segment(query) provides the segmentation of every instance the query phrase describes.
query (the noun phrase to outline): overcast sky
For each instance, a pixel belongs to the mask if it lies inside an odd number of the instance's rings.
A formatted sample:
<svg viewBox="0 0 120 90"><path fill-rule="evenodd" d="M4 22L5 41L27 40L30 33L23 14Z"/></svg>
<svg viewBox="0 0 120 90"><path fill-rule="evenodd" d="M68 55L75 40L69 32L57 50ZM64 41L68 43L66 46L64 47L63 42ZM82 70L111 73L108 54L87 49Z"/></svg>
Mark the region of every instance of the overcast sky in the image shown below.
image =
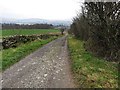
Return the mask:
<svg viewBox="0 0 120 90"><path fill-rule="evenodd" d="M0 7L1 17L4 18L17 18L21 19L24 18L38 18L42 19L57 20L69 20L73 18L77 13L80 9L81 3L82 5L83 0L1 0L0 3Z"/></svg>

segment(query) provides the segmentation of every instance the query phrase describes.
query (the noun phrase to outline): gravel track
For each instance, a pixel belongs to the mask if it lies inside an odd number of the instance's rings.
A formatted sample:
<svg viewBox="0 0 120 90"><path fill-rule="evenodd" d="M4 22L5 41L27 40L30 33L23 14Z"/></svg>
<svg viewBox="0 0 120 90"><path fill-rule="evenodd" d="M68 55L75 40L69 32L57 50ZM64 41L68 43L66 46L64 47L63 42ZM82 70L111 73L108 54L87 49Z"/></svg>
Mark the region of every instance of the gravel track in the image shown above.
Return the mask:
<svg viewBox="0 0 120 90"><path fill-rule="evenodd" d="M8 69L2 73L2 81L1 79L2 84L2 88L74 88L75 86L73 82L73 78L71 74L70 65L69 56L68 58L67 43L67 39L66 41L67 36L65 36L51 42L46 45L45 45L41 48L40 48L36 51L26 57L17 63L12 66Z"/></svg>

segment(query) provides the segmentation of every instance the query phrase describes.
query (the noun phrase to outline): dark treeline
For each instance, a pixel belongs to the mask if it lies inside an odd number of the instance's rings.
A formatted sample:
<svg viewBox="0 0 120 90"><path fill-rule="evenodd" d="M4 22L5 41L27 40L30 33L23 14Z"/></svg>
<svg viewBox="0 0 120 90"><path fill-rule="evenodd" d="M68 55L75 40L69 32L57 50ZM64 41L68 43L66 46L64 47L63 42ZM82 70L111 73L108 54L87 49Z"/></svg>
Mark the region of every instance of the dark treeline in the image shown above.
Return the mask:
<svg viewBox="0 0 120 90"><path fill-rule="evenodd" d="M53 25L51 24L35 24L31 25L25 24L2 24L2 28L3 30L6 29L49 29L53 28Z"/></svg>
<svg viewBox="0 0 120 90"><path fill-rule="evenodd" d="M113 60L117 61L120 60L120 1L116 2L84 2L83 6L82 7L82 13L78 14L76 18L74 18L73 22L70 29L69 33L74 34L75 37L85 41L85 49L93 53L98 56L103 57L108 60Z"/></svg>

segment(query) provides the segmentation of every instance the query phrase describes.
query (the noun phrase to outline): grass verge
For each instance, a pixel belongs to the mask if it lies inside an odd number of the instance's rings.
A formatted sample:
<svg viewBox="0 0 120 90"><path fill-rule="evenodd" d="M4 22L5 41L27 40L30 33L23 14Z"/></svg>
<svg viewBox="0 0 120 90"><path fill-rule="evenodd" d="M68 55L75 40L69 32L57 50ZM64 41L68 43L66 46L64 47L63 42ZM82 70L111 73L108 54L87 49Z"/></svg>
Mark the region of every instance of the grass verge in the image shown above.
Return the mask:
<svg viewBox="0 0 120 90"><path fill-rule="evenodd" d="M114 62L109 62L102 59L96 57L91 54L84 49L83 44L85 42L76 39L72 37L69 37L68 40L68 42L70 53L71 58L72 62L72 69L75 79L77 86L83 88L118 88L118 64Z"/></svg>
<svg viewBox="0 0 120 90"><path fill-rule="evenodd" d="M3 71L8 68L12 65L19 61L19 60L23 58L27 55L31 53L37 49L41 47L51 41L57 38L58 37L51 37L51 38L44 40L38 40L31 42L29 42L25 44L21 44L19 47L15 48L11 48L0 51L0 55L2 55L2 66L1 67Z"/></svg>

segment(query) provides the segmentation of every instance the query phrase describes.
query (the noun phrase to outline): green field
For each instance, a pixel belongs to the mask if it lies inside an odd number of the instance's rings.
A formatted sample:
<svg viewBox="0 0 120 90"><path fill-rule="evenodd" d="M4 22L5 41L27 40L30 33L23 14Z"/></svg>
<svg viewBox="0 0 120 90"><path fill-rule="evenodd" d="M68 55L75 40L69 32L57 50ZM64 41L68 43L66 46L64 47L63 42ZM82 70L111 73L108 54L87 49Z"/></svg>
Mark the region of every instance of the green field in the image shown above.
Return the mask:
<svg viewBox="0 0 120 90"><path fill-rule="evenodd" d="M2 37L3 35L3 37L15 35L27 35L40 34L54 33L59 33L59 30L53 29L16 29L12 30L11 28L11 30L9 29L7 30L0 30L0 37ZM1 33L1 31L2 31L2 32Z"/></svg>
<svg viewBox="0 0 120 90"><path fill-rule="evenodd" d="M113 62L109 62L103 59L96 57L90 53L86 51L85 50L83 46L84 42L79 40L72 37L69 37L68 42L70 53L71 59L72 61L71 65L72 63L72 69L73 73L76 83L79 86L77 87L84 88L118 88L118 63Z"/></svg>

